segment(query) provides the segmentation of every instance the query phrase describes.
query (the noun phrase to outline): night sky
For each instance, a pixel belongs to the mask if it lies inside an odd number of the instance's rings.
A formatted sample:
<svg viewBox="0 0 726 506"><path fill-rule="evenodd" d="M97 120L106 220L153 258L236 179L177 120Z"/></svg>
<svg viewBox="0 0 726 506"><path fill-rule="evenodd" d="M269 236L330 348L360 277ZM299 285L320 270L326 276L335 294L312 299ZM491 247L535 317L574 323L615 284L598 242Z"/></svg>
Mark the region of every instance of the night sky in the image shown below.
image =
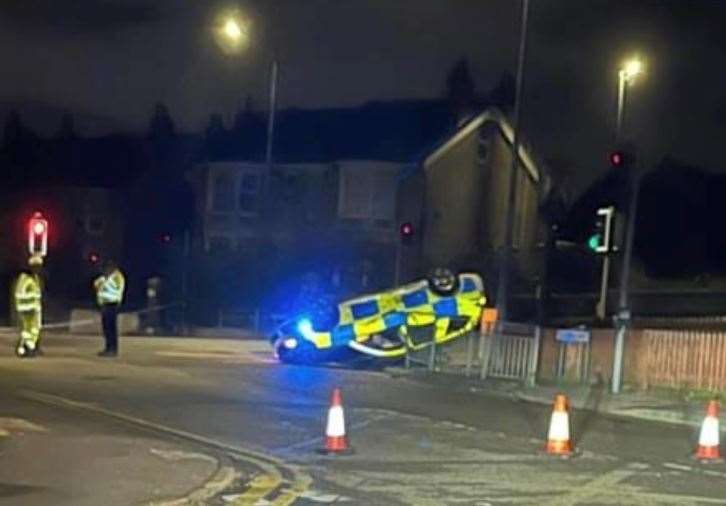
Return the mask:
<svg viewBox="0 0 726 506"><path fill-rule="evenodd" d="M57 127L56 110L73 110L82 134L99 134L113 130L138 131L145 129L155 101L167 103L181 131L201 131L211 111L230 117L249 93L259 109L265 106L268 63L274 50L281 61L280 101L282 106L323 107L359 104L368 100L441 96L446 71L458 58L468 57L478 89L488 91L505 71L514 72L520 3L513 0L254 0L236 4L178 0L6 0L0 7L0 56L4 65L0 85L0 114L19 103L34 127L47 134ZM618 63L635 52L647 61L647 75L629 90L627 133L643 147L645 161L657 161L667 154L715 170L726 170L720 151L726 135L726 3L712 1L669 1L531 0L530 41L527 64L524 122L527 134L542 157L558 160L558 166L574 166L575 184L580 189L606 169L605 156L612 142ZM224 55L215 44L211 29L218 12L236 6L251 18L252 43L246 52L233 56Z"/></svg>

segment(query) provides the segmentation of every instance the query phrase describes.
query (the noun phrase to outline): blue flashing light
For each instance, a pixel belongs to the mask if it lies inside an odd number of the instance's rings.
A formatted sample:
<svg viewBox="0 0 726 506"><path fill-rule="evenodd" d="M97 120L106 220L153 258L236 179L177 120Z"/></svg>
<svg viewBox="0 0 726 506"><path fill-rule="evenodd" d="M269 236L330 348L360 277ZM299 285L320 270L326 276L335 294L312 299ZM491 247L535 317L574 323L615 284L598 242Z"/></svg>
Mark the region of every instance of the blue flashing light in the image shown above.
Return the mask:
<svg viewBox="0 0 726 506"><path fill-rule="evenodd" d="M312 323L309 319L302 319L298 321L298 322L296 327L299 333L305 338L310 340L314 336L314 332L313 328Z"/></svg>
<svg viewBox="0 0 726 506"><path fill-rule="evenodd" d="M286 348L291 350L296 348L298 344L297 339L293 338L288 338L283 341L283 346Z"/></svg>

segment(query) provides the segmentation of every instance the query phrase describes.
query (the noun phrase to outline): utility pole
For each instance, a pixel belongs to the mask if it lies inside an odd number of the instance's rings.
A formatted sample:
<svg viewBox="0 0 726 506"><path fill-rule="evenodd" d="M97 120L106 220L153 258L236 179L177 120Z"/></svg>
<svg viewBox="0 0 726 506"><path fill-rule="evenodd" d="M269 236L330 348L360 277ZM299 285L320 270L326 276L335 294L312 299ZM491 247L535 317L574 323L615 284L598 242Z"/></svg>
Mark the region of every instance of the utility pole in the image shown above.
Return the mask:
<svg viewBox="0 0 726 506"><path fill-rule="evenodd" d="M505 223L505 237L500 260L499 275L496 300L499 318L499 323L507 320L507 308L509 284L509 271L512 253L513 233L516 204L517 179L519 167L520 123L522 104L522 93L524 81L524 68L526 53L528 22L529 0L522 0L522 5L519 46L517 66L513 127L512 158L512 164L509 181L507 208Z"/></svg>
<svg viewBox="0 0 726 506"><path fill-rule="evenodd" d="M265 160L267 172L267 181L272 176L273 154L273 146L275 126L275 121L277 101L278 73L278 62L276 58L273 58L270 67L269 100L268 122L267 127L266 152L266 156Z"/></svg>

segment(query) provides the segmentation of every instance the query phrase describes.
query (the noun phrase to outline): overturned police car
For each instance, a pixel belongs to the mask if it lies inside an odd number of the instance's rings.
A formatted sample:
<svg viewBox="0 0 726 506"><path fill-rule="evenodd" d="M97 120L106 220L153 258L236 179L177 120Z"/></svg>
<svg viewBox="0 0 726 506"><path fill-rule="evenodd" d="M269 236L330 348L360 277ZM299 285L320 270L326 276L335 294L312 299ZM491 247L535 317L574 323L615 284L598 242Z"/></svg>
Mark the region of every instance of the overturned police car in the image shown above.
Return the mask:
<svg viewBox="0 0 726 506"><path fill-rule="evenodd" d="M383 292L361 296L335 304L330 304L312 314L299 314L278 326L271 340L276 355L282 362L304 364L343 361L363 356L392 360L403 358L408 351L417 351L431 343L444 344L466 334L478 326L483 305L486 301L481 277L475 273L454 274L446 269L436 270L429 278Z"/></svg>

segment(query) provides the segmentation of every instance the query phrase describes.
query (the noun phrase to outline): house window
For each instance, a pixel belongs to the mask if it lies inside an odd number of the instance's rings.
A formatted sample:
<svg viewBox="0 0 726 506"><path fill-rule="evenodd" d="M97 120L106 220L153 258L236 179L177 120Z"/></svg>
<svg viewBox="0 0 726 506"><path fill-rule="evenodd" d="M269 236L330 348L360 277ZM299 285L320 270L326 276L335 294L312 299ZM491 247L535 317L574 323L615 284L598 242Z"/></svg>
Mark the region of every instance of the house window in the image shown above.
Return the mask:
<svg viewBox="0 0 726 506"><path fill-rule="evenodd" d="M258 211L258 205L261 182L260 179L260 175L255 173L243 173L240 180L238 206L240 213L247 214L256 214Z"/></svg>
<svg viewBox="0 0 726 506"><path fill-rule="evenodd" d="M212 210L216 212L234 212L234 182L231 176L227 174L218 174L213 178Z"/></svg>

